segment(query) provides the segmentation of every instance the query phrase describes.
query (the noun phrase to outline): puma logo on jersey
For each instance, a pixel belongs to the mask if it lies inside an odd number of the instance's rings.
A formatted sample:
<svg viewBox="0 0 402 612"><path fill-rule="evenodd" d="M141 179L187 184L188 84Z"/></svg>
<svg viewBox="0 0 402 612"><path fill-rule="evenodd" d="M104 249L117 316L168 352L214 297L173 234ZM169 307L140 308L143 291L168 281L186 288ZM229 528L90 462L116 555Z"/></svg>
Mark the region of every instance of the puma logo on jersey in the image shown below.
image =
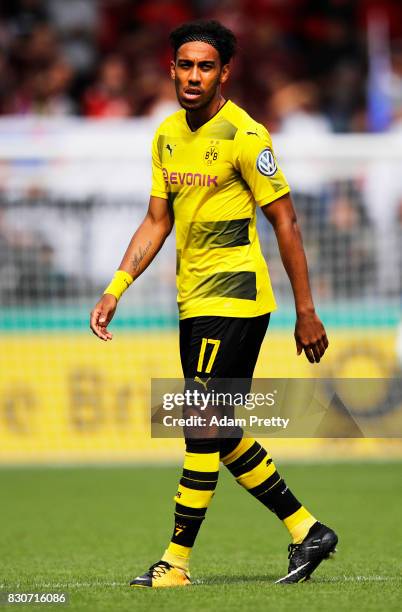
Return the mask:
<svg viewBox="0 0 402 612"><path fill-rule="evenodd" d="M172 157L173 151L173 150L170 144L168 144L167 143L166 148L169 152L171 157Z"/></svg>

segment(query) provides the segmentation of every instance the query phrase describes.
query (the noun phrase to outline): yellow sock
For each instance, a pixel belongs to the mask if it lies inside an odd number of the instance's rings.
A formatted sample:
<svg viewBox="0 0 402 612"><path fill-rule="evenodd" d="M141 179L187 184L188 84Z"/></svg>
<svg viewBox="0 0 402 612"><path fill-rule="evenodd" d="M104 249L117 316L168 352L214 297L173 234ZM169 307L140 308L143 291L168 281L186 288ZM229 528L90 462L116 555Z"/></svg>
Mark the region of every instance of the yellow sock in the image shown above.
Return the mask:
<svg viewBox="0 0 402 612"><path fill-rule="evenodd" d="M169 564L178 568L184 570L187 575L190 576L189 569L189 560L192 548L183 546L170 542L168 547L163 555L161 560L168 562Z"/></svg>
<svg viewBox="0 0 402 612"><path fill-rule="evenodd" d="M288 517L283 520L284 524L289 531L291 535L294 544L298 544L302 542L307 535L310 529L315 522L318 520L312 515L302 506L298 510Z"/></svg>
<svg viewBox="0 0 402 612"><path fill-rule="evenodd" d="M219 451L214 449L218 443L212 439L213 447L210 452L194 452L189 449L188 441L182 476L174 499L176 503L175 510L175 523L172 538L161 560L165 561L189 575L189 562L190 554L208 507L214 494L218 479L219 469Z"/></svg>

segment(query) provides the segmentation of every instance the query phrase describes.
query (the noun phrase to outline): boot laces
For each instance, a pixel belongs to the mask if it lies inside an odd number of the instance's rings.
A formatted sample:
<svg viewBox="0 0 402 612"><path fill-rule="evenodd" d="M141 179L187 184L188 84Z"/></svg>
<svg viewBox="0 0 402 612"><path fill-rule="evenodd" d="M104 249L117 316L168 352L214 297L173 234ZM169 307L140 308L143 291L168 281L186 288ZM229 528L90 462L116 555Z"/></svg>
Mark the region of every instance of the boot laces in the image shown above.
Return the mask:
<svg viewBox="0 0 402 612"><path fill-rule="evenodd" d="M290 560L292 559L299 548L301 546L298 544L294 544L292 543L288 545L288 559Z"/></svg>
<svg viewBox="0 0 402 612"><path fill-rule="evenodd" d="M167 562L163 561L159 561L151 566L149 569L149 573L151 574L152 578L157 578L161 577L168 572L171 568L171 567Z"/></svg>

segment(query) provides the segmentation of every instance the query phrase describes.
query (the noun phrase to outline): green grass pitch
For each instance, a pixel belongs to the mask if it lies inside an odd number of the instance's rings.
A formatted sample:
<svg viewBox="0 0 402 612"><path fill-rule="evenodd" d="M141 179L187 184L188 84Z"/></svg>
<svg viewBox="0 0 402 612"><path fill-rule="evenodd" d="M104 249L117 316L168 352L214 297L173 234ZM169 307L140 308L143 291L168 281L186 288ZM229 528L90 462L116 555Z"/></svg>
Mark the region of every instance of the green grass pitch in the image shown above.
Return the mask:
<svg viewBox="0 0 402 612"><path fill-rule="evenodd" d="M215 497L199 536L192 560L192 574L195 584L188 588L154 590L128 588L128 581L159 559L172 531L173 496L180 471L179 467L49 468L0 470L1 507L1 590L36 591L64 590L70 593L70 605L58 609L98 611L135 611L182 610L189 611L295 610L299 612L321 610L400 610L402 520L401 463L367 463L278 465L288 484L311 511L338 532L340 542L335 560L324 561L309 583L289 586L273 585L273 581L286 571L288 535L282 524L268 511L237 485L223 467ZM57 609L53 606L19 606L14 609Z"/></svg>

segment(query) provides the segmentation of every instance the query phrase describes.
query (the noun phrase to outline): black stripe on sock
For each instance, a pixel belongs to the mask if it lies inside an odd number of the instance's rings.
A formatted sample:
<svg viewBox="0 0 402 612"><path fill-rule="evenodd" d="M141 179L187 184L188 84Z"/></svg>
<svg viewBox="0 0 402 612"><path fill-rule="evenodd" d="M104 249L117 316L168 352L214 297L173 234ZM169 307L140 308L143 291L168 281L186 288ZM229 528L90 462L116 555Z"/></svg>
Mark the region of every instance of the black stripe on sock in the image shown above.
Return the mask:
<svg viewBox="0 0 402 612"><path fill-rule="evenodd" d="M215 438L207 439L190 439L186 438L186 451L197 454L207 454L212 453L219 452L219 439L213 439Z"/></svg>
<svg viewBox="0 0 402 612"><path fill-rule="evenodd" d="M205 472L190 470L183 468L183 477L185 477L193 480L202 481L213 482L218 480L219 471L213 472Z"/></svg>
<svg viewBox="0 0 402 612"><path fill-rule="evenodd" d="M194 518L198 518L203 519L205 516L207 508L194 508L188 507L178 503L176 503L175 510L175 514L182 516L184 516Z"/></svg>
<svg viewBox="0 0 402 612"><path fill-rule="evenodd" d="M192 548L203 520L204 519L197 519L179 516L176 515L175 520L175 525L171 541L182 546L188 547Z"/></svg>
<svg viewBox="0 0 402 612"><path fill-rule="evenodd" d="M301 503L291 494L292 499L283 500L283 503L278 505L274 502L270 501L270 505L274 507L274 511L280 520L284 520L293 514L301 508ZM264 503L263 497L259 499Z"/></svg>
<svg viewBox="0 0 402 612"><path fill-rule="evenodd" d="M220 440L220 457L221 459L225 457L234 451L241 441L243 432L240 428L235 428L235 434L239 433L237 437L224 438Z"/></svg>
<svg viewBox="0 0 402 612"><path fill-rule="evenodd" d="M202 491L212 491L216 488L217 480L208 482L199 481L193 480L183 477L181 477L180 484L190 489Z"/></svg>
<svg viewBox="0 0 402 612"><path fill-rule="evenodd" d="M264 461L268 453L262 447L253 458L245 464L239 467L234 471L232 473L234 477L239 477L257 467L260 463Z"/></svg>
<svg viewBox="0 0 402 612"><path fill-rule="evenodd" d="M259 443L255 441L252 446L237 459L229 464L225 465L232 473L232 470L237 468L239 466L243 465L243 463L247 461L253 457L258 451L262 447Z"/></svg>
<svg viewBox="0 0 402 612"><path fill-rule="evenodd" d="M286 485L286 484L281 478L277 486L275 486L270 490L265 492L258 497L258 500L276 514L281 521L293 514L301 508L301 504Z"/></svg>
<svg viewBox="0 0 402 612"><path fill-rule="evenodd" d="M231 464L227 465L227 467L234 477L238 477L247 472L250 471L263 461L266 456L267 458L267 452L256 442L252 447L237 460Z"/></svg>
<svg viewBox="0 0 402 612"><path fill-rule="evenodd" d="M260 484L248 490L253 496L258 497L276 485L282 480L277 471L276 470L273 474Z"/></svg>

